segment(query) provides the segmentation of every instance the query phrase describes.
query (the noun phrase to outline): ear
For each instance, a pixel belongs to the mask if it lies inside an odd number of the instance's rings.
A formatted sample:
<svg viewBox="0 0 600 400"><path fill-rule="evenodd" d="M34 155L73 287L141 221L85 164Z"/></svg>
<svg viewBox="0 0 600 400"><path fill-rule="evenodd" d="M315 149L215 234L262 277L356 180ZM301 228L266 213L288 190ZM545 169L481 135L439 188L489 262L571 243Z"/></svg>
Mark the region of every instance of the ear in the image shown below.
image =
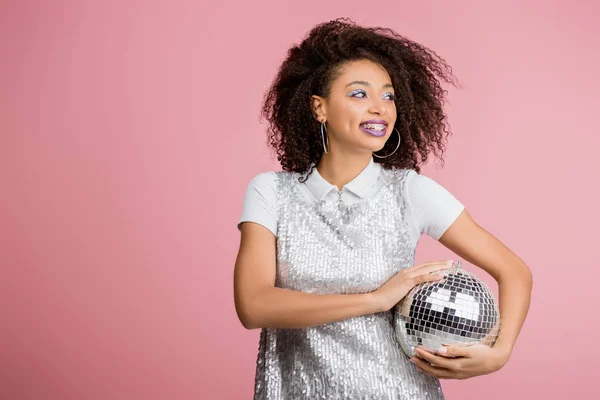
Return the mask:
<svg viewBox="0 0 600 400"><path fill-rule="evenodd" d="M311 110L313 114L318 121L323 123L327 120L326 105L325 100L321 97L314 94L311 98Z"/></svg>

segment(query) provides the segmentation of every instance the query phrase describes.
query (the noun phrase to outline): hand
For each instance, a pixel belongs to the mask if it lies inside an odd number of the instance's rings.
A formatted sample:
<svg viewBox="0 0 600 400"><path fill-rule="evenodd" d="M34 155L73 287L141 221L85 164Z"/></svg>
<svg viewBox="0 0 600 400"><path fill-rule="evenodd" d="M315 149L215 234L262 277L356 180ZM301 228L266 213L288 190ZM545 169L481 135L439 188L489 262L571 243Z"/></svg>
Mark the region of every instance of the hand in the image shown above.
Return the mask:
<svg viewBox="0 0 600 400"><path fill-rule="evenodd" d="M393 307L415 286L420 283L431 281L441 280L444 276L440 274L430 274L433 272L452 268L452 261L440 261L427 263L403 269L382 286L373 292L376 298L381 311L388 311Z"/></svg>
<svg viewBox="0 0 600 400"><path fill-rule="evenodd" d="M431 375L440 379L467 379L476 376L488 374L496 371L503 367L510 357L505 351L485 345L475 345L467 347L445 346L445 345L434 353L430 352L419 346L415 352L417 356L410 358L419 369Z"/></svg>

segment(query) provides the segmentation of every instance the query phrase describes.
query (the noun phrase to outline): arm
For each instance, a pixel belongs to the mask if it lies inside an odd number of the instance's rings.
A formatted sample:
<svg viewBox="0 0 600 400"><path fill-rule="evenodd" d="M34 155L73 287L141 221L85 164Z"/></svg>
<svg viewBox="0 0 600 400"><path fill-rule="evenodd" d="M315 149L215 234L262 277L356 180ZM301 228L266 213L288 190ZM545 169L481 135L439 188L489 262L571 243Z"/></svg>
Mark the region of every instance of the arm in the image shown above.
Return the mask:
<svg viewBox="0 0 600 400"><path fill-rule="evenodd" d="M242 325L247 329L254 329L267 327L288 329L312 326L343 320L353 317L382 311L373 293L359 294L339 294L327 295L307 293L275 287L276 265L276 239L272 232L260 224L245 221L241 226L241 241L234 272L234 294L236 311Z"/></svg>
<svg viewBox="0 0 600 400"><path fill-rule="evenodd" d="M489 273L498 282L499 290L499 304L501 321L499 335L494 346L505 354L506 359L509 358L528 312L533 281L532 274L526 264L515 254L497 239L474 221L468 212L464 210L455 221L440 238L439 242L459 256Z"/></svg>
<svg viewBox="0 0 600 400"><path fill-rule="evenodd" d="M456 220L439 239L441 243L461 257L487 271L499 284L499 303L501 321L499 335L493 347L483 345L466 347L442 346L435 354L419 348L416 349L417 357L410 358L421 370L440 379L466 379L475 376L489 374L502 368L509 358L528 311L533 280L529 268L512 252L491 234L475 223L467 211L463 210Z"/></svg>

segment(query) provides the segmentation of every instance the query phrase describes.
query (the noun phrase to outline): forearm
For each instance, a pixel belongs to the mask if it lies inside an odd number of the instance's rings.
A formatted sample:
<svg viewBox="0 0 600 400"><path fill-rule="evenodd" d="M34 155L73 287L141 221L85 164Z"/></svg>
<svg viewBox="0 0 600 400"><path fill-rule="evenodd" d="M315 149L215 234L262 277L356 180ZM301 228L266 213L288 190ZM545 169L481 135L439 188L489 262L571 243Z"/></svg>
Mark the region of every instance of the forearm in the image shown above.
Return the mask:
<svg viewBox="0 0 600 400"><path fill-rule="evenodd" d="M510 355L512 351L525 319L529 309L532 286L532 276L528 269L523 269L519 272L515 272L500 276L498 280L499 292L499 305L501 321L499 335L493 347L501 349Z"/></svg>
<svg viewBox="0 0 600 400"><path fill-rule="evenodd" d="M373 293L359 294L313 294L274 287L265 290L255 296L249 305L248 320L244 325L249 329L265 328L265 327L286 329L301 328L335 322L362 315L378 312L381 308Z"/></svg>

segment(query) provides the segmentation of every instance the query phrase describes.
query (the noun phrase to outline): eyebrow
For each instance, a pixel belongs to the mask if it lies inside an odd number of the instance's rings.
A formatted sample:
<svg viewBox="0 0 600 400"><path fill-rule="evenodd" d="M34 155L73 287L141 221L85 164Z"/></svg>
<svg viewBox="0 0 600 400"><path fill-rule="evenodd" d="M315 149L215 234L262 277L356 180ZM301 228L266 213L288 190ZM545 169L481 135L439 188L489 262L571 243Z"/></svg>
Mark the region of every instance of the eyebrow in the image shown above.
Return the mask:
<svg viewBox="0 0 600 400"><path fill-rule="evenodd" d="M350 86L354 84L358 84L366 86L372 86L369 82L363 81L354 81L347 84L346 87ZM388 84L383 85L382 88L388 88L388 87L393 89L393 85L388 83Z"/></svg>

